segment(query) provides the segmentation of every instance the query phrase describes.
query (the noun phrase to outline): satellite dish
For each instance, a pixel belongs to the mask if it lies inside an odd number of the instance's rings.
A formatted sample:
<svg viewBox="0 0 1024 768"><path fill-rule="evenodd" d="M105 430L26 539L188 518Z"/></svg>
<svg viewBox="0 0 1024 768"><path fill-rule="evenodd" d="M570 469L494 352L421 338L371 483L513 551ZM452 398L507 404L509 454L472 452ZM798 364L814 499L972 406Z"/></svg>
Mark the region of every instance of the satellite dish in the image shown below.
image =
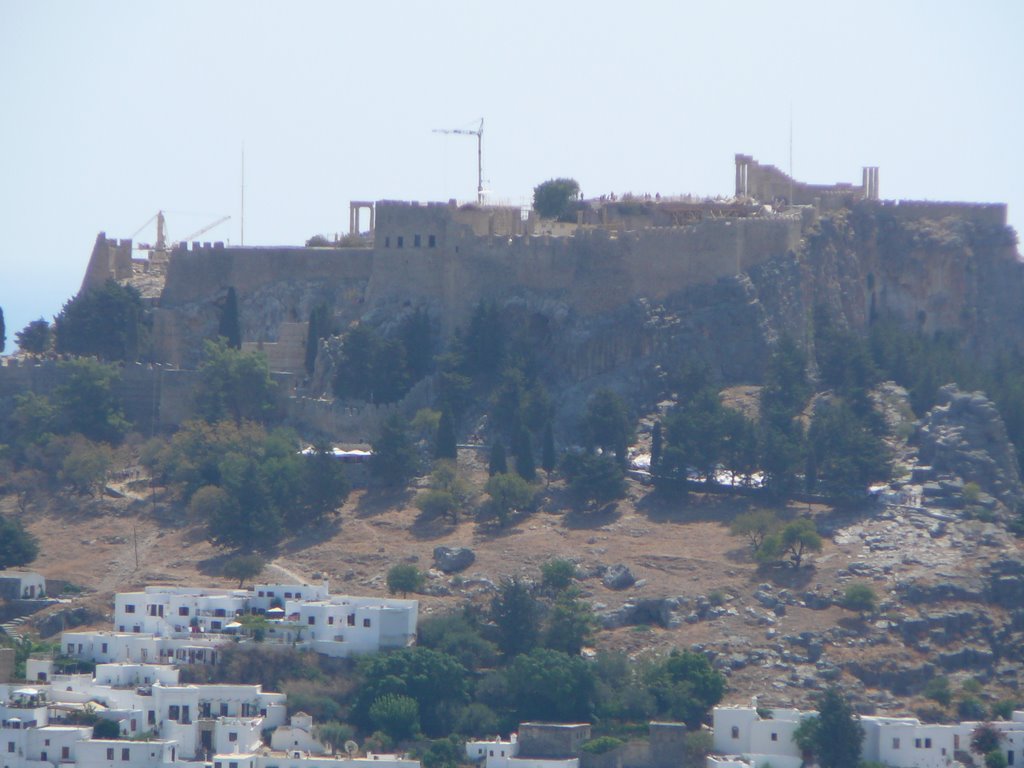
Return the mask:
<svg viewBox="0 0 1024 768"><path fill-rule="evenodd" d="M345 742L344 747L345 752L350 756L348 757L353 757L357 754L359 749L358 745L355 741L349 740Z"/></svg>

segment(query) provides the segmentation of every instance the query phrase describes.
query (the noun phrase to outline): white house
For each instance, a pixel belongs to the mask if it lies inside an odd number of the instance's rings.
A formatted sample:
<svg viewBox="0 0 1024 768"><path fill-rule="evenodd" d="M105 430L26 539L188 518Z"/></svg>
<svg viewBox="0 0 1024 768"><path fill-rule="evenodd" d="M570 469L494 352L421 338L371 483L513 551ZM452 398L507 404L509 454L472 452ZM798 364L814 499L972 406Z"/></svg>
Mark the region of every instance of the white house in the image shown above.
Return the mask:
<svg viewBox="0 0 1024 768"><path fill-rule="evenodd" d="M310 755L323 755L327 751L324 745L315 738L313 732L313 717L303 712L299 712L291 716L288 724L278 726L271 735L271 748L276 751L292 753L300 752Z"/></svg>
<svg viewBox="0 0 1024 768"><path fill-rule="evenodd" d="M761 718L753 707L715 707L713 714L713 753L707 757L707 768L759 768L769 763L775 768L798 768L802 761L792 735L801 720L817 714L790 709L773 709L770 718ZM954 725L923 724L916 718L902 717L864 716L859 719L865 731L861 757L867 761L881 762L893 768L952 768L956 752L969 750L971 736L979 722L964 722ZM999 721L992 724L1004 734L1000 747L1006 756L1008 765L1020 765L1024 748L1024 711L1014 711L1011 721Z"/></svg>
<svg viewBox="0 0 1024 768"><path fill-rule="evenodd" d="M0 570L0 597L10 600L27 599L39 599L46 597L46 585L45 578L40 574L35 572L11 569Z"/></svg>

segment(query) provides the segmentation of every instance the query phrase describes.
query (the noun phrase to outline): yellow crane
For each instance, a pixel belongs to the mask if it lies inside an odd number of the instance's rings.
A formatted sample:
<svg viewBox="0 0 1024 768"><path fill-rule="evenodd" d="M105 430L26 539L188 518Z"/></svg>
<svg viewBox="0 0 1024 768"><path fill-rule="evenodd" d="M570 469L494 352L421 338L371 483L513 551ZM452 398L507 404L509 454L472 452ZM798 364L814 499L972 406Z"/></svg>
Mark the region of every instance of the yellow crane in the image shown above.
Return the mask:
<svg viewBox="0 0 1024 768"><path fill-rule="evenodd" d="M478 147L478 183L477 190L478 196L477 201L479 205L483 204L484 193L482 181L482 139L484 123L484 119L480 118L479 125L476 130L460 129L434 129L433 132L437 133L476 136Z"/></svg>

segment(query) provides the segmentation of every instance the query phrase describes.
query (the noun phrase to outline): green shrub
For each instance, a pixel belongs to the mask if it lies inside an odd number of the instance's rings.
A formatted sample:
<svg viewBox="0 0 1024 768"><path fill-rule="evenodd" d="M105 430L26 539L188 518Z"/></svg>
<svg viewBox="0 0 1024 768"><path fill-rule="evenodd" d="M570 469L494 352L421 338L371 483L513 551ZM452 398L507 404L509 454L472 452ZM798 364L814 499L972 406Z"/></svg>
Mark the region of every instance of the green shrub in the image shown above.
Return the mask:
<svg viewBox="0 0 1024 768"><path fill-rule="evenodd" d="M621 746L624 742L617 738L610 736L602 736L584 743L581 748L585 752L597 755L604 754L613 750Z"/></svg>

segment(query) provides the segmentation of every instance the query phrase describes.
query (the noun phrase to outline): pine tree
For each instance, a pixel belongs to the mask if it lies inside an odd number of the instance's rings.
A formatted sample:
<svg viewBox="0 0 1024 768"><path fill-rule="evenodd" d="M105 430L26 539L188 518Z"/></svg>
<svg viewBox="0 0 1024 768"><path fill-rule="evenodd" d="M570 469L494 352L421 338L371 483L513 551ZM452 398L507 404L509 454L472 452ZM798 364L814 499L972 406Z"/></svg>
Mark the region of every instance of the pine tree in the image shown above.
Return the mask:
<svg viewBox="0 0 1024 768"><path fill-rule="evenodd" d="M508 472L506 453L504 445L502 441L498 438L492 446L490 454L488 472L490 477L498 474L504 474Z"/></svg>
<svg viewBox="0 0 1024 768"><path fill-rule="evenodd" d="M830 688L823 694L819 703L817 756L820 768L855 768L859 765L864 735L864 729L849 703L837 688Z"/></svg>
<svg viewBox="0 0 1024 768"><path fill-rule="evenodd" d="M452 417L450 411L446 409L442 411L438 426L434 454L435 459L457 459L457 442Z"/></svg>
<svg viewBox="0 0 1024 768"><path fill-rule="evenodd" d="M237 295L234 287L229 286L220 317L218 334L226 339L229 346L235 349L241 349L241 335Z"/></svg>

